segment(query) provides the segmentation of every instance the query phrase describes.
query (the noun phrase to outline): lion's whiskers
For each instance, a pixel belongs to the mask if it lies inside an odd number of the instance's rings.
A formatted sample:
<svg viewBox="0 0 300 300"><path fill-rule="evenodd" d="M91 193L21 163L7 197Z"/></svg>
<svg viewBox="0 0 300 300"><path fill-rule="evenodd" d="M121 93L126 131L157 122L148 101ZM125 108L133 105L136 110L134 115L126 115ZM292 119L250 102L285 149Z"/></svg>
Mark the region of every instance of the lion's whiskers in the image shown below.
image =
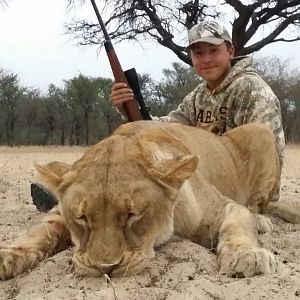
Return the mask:
<svg viewBox="0 0 300 300"><path fill-rule="evenodd" d="M122 283L127 274L130 267L132 263L134 258L132 256L126 268L126 270L123 275L121 280L121 284Z"/></svg>
<svg viewBox="0 0 300 300"><path fill-rule="evenodd" d="M105 279L106 277L106 283L108 287L110 283L110 285L113 291L114 299L117 300L118 300L118 298L116 293L115 286L113 282L109 276L110 275L104 274Z"/></svg>

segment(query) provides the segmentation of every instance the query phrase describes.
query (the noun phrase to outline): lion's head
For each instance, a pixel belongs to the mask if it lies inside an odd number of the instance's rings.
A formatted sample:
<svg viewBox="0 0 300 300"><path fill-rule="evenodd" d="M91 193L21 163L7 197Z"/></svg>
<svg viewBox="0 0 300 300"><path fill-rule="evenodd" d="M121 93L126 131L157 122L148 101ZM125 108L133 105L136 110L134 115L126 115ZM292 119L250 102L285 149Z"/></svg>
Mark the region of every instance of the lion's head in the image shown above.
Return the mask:
<svg viewBox="0 0 300 300"><path fill-rule="evenodd" d="M69 167L55 163L37 167L42 179L50 188L59 200L66 225L70 231L75 248L74 257L77 272L83 275L96 276L106 273L114 275L128 274L137 271L141 262L154 255L153 247L167 240L173 232L173 210L175 205L177 192L185 180L192 175L197 166L198 160L196 156L190 155L184 147L180 147L180 140L173 152L170 143L170 138L163 130L157 129L150 130L146 133L132 133L130 125L126 125L114 135L91 147L82 158ZM156 144L168 148L168 154L162 155Z"/></svg>

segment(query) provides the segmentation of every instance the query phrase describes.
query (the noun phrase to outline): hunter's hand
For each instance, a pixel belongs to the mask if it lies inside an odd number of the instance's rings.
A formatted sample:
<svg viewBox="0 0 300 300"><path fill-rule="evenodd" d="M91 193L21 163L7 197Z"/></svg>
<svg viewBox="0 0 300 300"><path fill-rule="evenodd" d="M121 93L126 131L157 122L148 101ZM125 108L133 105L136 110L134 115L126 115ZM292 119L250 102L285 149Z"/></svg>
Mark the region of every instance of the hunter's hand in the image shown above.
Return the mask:
<svg viewBox="0 0 300 300"><path fill-rule="evenodd" d="M113 85L111 91L111 98L113 103L117 109L120 113L124 113L123 107L123 103L130 101L131 101L134 99L134 95L132 90L129 88L127 84L123 83L117 83Z"/></svg>

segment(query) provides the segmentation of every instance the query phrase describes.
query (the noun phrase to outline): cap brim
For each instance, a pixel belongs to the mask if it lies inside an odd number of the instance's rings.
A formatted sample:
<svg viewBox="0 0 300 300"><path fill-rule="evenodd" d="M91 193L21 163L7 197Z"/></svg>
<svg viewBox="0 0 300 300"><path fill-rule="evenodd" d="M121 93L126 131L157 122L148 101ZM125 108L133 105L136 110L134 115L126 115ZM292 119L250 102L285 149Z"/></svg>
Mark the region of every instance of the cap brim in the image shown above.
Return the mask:
<svg viewBox="0 0 300 300"><path fill-rule="evenodd" d="M188 45L185 49L187 50L193 45L200 42L203 42L215 45L220 45L226 40L218 38L209 37L207 38L201 38L194 41Z"/></svg>

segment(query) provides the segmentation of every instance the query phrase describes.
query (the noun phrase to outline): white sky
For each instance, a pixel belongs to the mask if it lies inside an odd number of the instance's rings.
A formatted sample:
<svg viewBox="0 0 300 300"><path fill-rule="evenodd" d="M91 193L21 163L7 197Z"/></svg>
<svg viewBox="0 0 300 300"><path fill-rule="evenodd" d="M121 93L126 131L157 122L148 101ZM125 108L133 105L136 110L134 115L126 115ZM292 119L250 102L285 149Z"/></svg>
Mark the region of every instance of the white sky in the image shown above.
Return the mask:
<svg viewBox="0 0 300 300"><path fill-rule="evenodd" d="M66 0L10 0L9 7L0 7L0 67L11 72L18 74L22 84L27 87L38 88L46 92L48 85L52 83L59 86L63 86L63 80L72 78L80 73L90 76L112 77L109 64L104 49L99 55L96 47L77 48L64 33L64 24L69 17L66 11ZM124 42L114 46L118 56L124 70L133 67L140 73L149 73L153 79L159 80L162 76L161 69L170 67L172 62L180 60L169 50L152 43L143 44L143 49L137 44L131 44ZM285 59L290 58L292 67L300 69L300 42L295 43L275 43L264 48L258 55L275 55ZM84 13L96 19L92 6L86 3Z"/></svg>

